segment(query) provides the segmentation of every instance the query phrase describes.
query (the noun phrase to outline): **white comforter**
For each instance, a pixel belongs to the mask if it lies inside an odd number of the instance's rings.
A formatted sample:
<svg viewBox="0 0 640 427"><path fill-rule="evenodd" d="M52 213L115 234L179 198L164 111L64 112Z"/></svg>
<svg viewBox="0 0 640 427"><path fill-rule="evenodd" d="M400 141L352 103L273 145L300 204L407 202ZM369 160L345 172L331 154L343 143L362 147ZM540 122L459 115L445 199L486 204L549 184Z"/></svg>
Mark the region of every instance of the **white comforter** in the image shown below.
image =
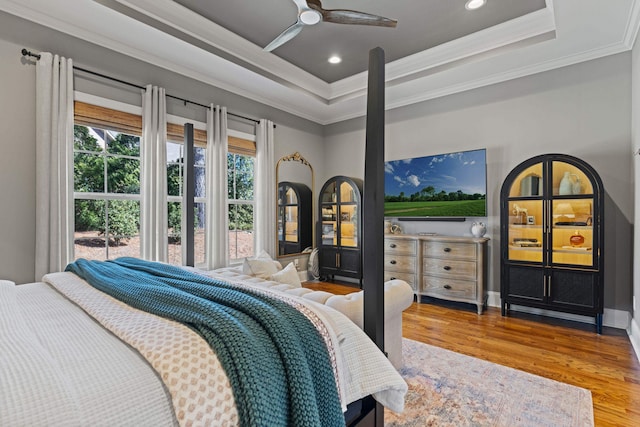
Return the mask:
<svg viewBox="0 0 640 427"><path fill-rule="evenodd" d="M89 317L80 309L46 284L38 283L16 286L9 282L0 281L0 426L120 426L125 425L148 426L166 426L177 425L170 399L162 382L146 361L136 352Z"/></svg>
<svg viewBox="0 0 640 427"><path fill-rule="evenodd" d="M54 273L43 279L67 296L73 304L46 284L15 285L0 282L0 425L174 425L236 425L237 415L228 380L211 349L193 331L174 322L136 310L96 290L71 273ZM322 323L334 350L339 389L343 406L369 394L394 411L402 411L407 385L384 356L356 325L335 310L298 298L294 303L311 310ZM78 306L102 324L104 328L93 321Z"/></svg>

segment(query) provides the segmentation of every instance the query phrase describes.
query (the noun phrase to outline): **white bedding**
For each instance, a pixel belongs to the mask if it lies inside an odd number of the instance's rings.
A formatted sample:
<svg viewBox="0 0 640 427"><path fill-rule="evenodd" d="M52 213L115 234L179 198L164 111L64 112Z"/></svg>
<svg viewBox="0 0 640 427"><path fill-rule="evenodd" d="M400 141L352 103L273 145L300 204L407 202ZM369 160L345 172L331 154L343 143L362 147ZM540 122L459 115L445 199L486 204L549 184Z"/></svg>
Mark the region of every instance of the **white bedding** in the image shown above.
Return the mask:
<svg viewBox="0 0 640 427"><path fill-rule="evenodd" d="M0 425L184 425L197 424L237 425L237 415L226 376L207 344L185 326L133 309L99 292L71 273L56 273L44 277L49 284L14 285L0 282ZM402 411L407 385L384 356L356 325L341 314L325 306L307 300L299 299L293 303L304 306L323 321L335 351L339 388L343 405L370 394L391 410ZM153 340L159 329L149 326L158 320L173 331L160 340ZM81 306L109 328L110 333L75 305ZM50 283L66 293L73 303L51 288ZM201 342L196 345L191 334Z"/></svg>
<svg viewBox="0 0 640 427"><path fill-rule="evenodd" d="M39 283L16 286L9 282L0 281L0 426L92 426L105 425L168 426L177 425L170 399L162 382L155 372L143 358L48 285Z"/></svg>

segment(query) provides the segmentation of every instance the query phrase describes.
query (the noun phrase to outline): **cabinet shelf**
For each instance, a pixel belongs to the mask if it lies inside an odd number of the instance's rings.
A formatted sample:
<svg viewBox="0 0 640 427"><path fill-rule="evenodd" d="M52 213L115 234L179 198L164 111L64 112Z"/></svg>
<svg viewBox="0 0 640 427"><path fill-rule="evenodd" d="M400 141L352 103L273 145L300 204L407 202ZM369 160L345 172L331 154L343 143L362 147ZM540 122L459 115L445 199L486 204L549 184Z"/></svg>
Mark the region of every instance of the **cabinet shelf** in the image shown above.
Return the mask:
<svg viewBox="0 0 640 427"><path fill-rule="evenodd" d="M563 253L576 253L580 254L589 253L593 252L591 247L554 247L553 250L554 252Z"/></svg>
<svg viewBox="0 0 640 427"><path fill-rule="evenodd" d="M510 250L523 251L531 251L538 252L542 250L542 246L518 246L510 245L509 248Z"/></svg>

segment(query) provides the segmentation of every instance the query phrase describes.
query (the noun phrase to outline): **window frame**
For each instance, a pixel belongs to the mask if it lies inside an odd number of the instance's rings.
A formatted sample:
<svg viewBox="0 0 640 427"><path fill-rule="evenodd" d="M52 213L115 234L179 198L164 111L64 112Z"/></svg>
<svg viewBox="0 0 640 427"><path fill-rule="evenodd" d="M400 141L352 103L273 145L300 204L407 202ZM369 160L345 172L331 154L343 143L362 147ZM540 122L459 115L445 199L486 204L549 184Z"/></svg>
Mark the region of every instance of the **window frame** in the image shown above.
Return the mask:
<svg viewBox="0 0 640 427"><path fill-rule="evenodd" d="M81 92L75 91L74 96L75 113L74 124L111 130L132 135L142 135L142 108L137 106ZM194 126L194 146L206 148L206 123L188 119L178 116L167 114L167 143L180 143L184 141L184 124L191 122ZM256 135L227 128L227 153L256 156ZM73 200L141 200L141 194L107 193L106 188L104 193L76 192L73 187ZM255 231L255 187L253 200L231 200L225 195L227 210L229 210L232 202L236 204L252 204L254 214L253 227ZM228 265L235 265L241 263L245 258L231 258L230 249L226 255ZM182 202L182 196L171 196L167 195L167 202ZM205 197L196 197L193 203L205 203L205 210L208 203ZM253 251L255 256L256 236L253 232ZM229 233L226 233L227 244L231 243ZM75 237L72 244L75 250ZM184 260L185 247L182 251Z"/></svg>

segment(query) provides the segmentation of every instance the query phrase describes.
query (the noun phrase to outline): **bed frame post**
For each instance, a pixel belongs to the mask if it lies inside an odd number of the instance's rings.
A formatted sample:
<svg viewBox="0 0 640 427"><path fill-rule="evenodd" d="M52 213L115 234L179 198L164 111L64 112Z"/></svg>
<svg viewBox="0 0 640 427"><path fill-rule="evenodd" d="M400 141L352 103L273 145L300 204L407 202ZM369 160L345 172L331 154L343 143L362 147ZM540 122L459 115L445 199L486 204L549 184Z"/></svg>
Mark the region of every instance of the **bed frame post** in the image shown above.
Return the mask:
<svg viewBox="0 0 640 427"><path fill-rule="evenodd" d="M365 164L363 198L363 278L364 300L364 330L380 349L384 352L384 256L383 252L384 242L383 230L384 226L384 155L385 107L385 64L384 51L378 47L369 51L369 62L366 131ZM382 426L384 419L383 407L376 402L375 415L375 426Z"/></svg>
<svg viewBox="0 0 640 427"><path fill-rule="evenodd" d="M186 123L184 126L184 156L183 160L184 180L184 184L182 210L185 240L182 245L184 258L183 264L187 266L194 266L194 244L195 190L194 149L194 128L192 123Z"/></svg>

